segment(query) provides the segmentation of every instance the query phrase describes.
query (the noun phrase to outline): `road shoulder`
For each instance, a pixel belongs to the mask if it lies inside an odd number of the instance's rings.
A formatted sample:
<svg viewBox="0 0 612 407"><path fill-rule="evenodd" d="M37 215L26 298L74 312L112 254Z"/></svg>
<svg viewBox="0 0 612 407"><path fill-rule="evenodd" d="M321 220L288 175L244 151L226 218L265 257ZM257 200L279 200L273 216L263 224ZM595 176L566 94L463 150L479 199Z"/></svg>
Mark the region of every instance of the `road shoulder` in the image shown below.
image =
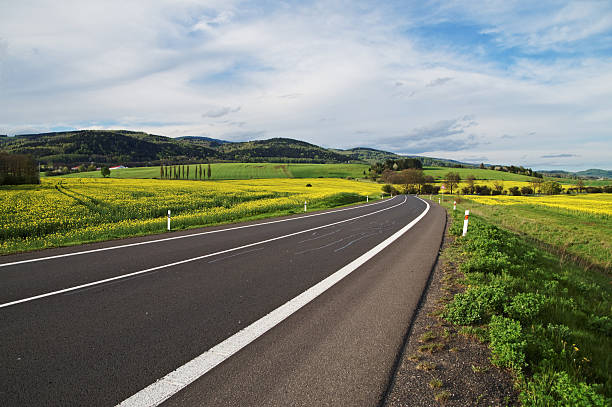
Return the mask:
<svg viewBox="0 0 612 407"><path fill-rule="evenodd" d="M408 332L407 339L383 405L389 407L412 406L463 406L518 405L518 393L513 387L513 378L510 372L492 365L490 361L490 352L487 346L439 317L440 310L452 299L455 294L465 289L456 281L461 277L458 271L458 265L454 263L448 254L453 238L447 234L451 219L447 217L447 226L441 255L438 260L423 298Z"/></svg>

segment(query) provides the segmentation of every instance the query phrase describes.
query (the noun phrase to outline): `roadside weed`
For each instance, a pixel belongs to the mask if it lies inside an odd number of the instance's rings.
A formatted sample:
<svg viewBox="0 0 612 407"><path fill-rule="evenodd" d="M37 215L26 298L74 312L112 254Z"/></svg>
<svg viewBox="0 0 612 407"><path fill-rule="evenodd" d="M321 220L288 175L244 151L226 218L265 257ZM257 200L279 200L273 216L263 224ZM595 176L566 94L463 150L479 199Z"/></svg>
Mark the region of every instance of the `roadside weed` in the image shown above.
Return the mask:
<svg viewBox="0 0 612 407"><path fill-rule="evenodd" d="M533 406L570 405L574 406L609 405L612 401L612 288L608 274L575 265L568 261L560 262L557 255L542 250L512 232L493 225L479 215L471 215L468 236L456 239L454 253L461 253L457 258L464 276L462 281L466 288L464 292L457 294L445 308L443 318L461 326L459 333L477 336L489 343L494 363L515 371L523 404ZM458 237L461 233L462 216L456 215L450 231Z"/></svg>

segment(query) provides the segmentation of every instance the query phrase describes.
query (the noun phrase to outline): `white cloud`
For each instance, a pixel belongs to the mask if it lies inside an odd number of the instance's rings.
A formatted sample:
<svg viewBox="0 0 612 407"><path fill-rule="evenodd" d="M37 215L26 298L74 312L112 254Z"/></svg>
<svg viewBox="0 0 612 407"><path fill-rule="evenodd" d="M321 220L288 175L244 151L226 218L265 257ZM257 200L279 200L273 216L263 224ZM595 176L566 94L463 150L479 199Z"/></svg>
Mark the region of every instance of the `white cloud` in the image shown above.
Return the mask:
<svg viewBox="0 0 612 407"><path fill-rule="evenodd" d="M210 110L202 114L202 117L207 118L218 118L226 115L231 113L235 113L239 111L240 111L241 107L239 106L235 108L227 107L221 107Z"/></svg>
<svg viewBox="0 0 612 407"><path fill-rule="evenodd" d="M30 127L39 131L61 126L113 128L120 126L169 136L204 135L217 138L292 137L330 147L348 148L362 145L455 158L463 156L486 157L491 161L535 166L543 155L576 154L563 159L572 166L611 166L609 132L612 122L612 58L597 55L540 60L523 53L503 70L497 64L448 47L423 49L414 44L419 41L404 28L436 21L468 21L487 27L501 47L523 46L529 51L561 47L606 32L606 6L590 1L581 12L571 10L572 3L560 8L550 19L541 17L543 12L527 13L527 7L510 5L505 2L441 3L423 16L395 12L390 6L364 2L350 3L319 2L260 8L249 2L150 1L146 4L127 2L34 2L30 5L18 1L3 9L0 19L0 134Z"/></svg>

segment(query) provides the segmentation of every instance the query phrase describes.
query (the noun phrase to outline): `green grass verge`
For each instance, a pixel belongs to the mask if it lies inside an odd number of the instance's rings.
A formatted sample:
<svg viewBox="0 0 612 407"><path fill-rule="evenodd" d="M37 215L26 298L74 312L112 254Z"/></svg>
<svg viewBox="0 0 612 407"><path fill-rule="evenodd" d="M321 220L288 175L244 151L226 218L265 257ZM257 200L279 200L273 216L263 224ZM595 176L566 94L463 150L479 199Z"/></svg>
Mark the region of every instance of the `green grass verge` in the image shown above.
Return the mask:
<svg viewBox="0 0 612 407"><path fill-rule="evenodd" d="M513 232L493 225L489 218L471 214L467 237L460 237L463 221L463 211L457 211L453 216L451 234L459 236L444 255L459 263L464 276L465 292L456 295L443 314L449 322L474 328L483 329L493 356L493 362L500 366L510 368L516 375L523 405L534 406L606 406L612 403L612 290L609 274L586 269L569 262L560 262L557 255L540 249Z"/></svg>
<svg viewBox="0 0 612 407"><path fill-rule="evenodd" d="M364 172L368 171L369 165L363 164L285 164L263 163L216 163L211 165L211 180L247 179L288 178L316 178L320 177L329 178L364 178ZM147 179L160 178L160 166L153 167L140 167L115 170L111 171L110 178L132 178ZM102 178L100 171L66 174L62 177L89 178ZM200 165L189 165L189 179L199 179L199 173L195 171ZM207 164L201 164L204 172L204 179L208 179L206 176Z"/></svg>
<svg viewBox="0 0 612 407"><path fill-rule="evenodd" d="M547 246L558 253L560 262L568 260L577 262L585 267L593 267L609 271L612 266L612 218L606 215L600 215L573 211L540 205L505 205L501 206L479 204L466 197L459 198L464 201L463 205L473 213L484 217L494 224L519 233L530 239L541 246Z"/></svg>

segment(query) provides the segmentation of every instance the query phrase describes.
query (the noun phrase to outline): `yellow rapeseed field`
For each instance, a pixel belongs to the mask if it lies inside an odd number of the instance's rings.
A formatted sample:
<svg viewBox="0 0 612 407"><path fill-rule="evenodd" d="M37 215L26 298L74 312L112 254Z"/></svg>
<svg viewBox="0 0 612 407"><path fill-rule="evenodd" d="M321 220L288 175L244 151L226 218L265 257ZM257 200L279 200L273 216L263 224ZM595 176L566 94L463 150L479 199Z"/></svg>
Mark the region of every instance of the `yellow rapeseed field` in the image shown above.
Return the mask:
<svg viewBox="0 0 612 407"><path fill-rule="evenodd" d="M539 196L509 196L505 195L489 196L470 196L466 198L479 203L489 205L516 205L520 204L527 205L539 205L564 209L571 211L610 216L612 215L612 194L582 194L580 195L561 195Z"/></svg>
<svg viewBox="0 0 612 407"><path fill-rule="evenodd" d="M372 197L381 195L380 184L336 179L273 179L218 181L189 181L126 179L60 178L43 178L41 185L4 187L0 188L0 254L23 250L165 231L167 209L171 209L173 227L182 228L234 221L275 213L285 213L303 210L304 201L309 201L309 208L322 208L365 200L366 195Z"/></svg>

